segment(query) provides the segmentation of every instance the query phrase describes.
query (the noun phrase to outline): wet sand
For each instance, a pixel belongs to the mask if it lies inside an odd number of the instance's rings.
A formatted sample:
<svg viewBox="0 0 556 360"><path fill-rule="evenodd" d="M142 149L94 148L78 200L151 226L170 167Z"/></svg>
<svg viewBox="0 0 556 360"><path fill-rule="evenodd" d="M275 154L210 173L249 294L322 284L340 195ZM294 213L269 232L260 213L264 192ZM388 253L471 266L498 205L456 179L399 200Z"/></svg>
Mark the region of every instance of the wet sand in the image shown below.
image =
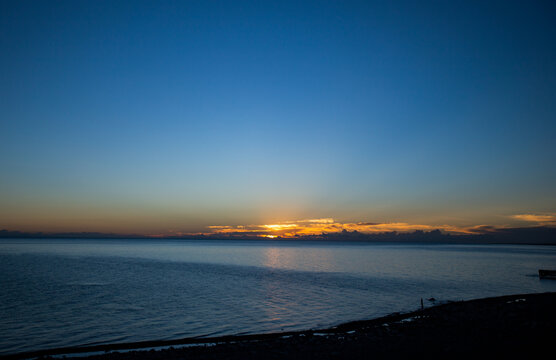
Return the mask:
<svg viewBox="0 0 556 360"><path fill-rule="evenodd" d="M285 333L222 337L203 339L184 339L172 341L158 341L124 344L95 346L86 348L61 349L23 354L12 358L24 358L62 354L70 357L78 351L97 353L86 358L102 360L121 359L343 359L379 359L482 358L553 358L556 341L556 293L545 293L508 296L450 303L431 307L404 314L394 314L381 318L348 323L327 329ZM131 349L160 347L175 346L156 350L129 350ZM185 348L182 344L191 344Z"/></svg>

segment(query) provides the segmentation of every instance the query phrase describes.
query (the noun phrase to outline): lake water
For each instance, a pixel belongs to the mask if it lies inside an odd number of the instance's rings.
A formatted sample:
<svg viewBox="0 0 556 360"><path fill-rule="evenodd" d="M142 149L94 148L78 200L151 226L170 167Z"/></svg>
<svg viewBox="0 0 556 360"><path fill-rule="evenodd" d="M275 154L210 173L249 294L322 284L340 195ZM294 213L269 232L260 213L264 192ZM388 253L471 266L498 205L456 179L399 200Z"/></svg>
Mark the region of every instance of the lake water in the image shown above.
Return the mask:
<svg viewBox="0 0 556 360"><path fill-rule="evenodd" d="M420 307L420 299L458 300L519 293L556 291L556 281L538 279L538 268L556 269L556 247L516 245L453 245L375 244L316 242L142 240L16 240L2 239L0 245L0 354L66 346L181 338L185 337L270 332L326 327L352 320L368 319L399 311L410 311Z"/></svg>

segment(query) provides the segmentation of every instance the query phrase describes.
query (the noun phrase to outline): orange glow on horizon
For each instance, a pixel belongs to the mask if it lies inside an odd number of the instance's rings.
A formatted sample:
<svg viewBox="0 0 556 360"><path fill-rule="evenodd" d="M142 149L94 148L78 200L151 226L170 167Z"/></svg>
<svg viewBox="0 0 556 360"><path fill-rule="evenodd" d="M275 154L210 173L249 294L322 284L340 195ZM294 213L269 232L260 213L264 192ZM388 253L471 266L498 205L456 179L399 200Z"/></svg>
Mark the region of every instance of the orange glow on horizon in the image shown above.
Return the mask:
<svg viewBox="0 0 556 360"><path fill-rule="evenodd" d="M507 222L491 224L484 222L480 223L454 224L449 225L440 221L435 224L433 219L424 219L425 223L398 221L386 222L338 221L332 218L316 218L300 217L302 220L291 220L285 219L256 223L249 223L226 225L211 225L203 228L202 225L188 228L188 225L177 225L169 222L155 228L146 220L137 224L133 223L129 224L125 221L117 226L108 223L99 228L85 225L67 227L57 224L45 229L38 228L22 231L40 231L46 234L53 233L75 232L77 234L90 232L91 233L138 236L145 236L154 238L175 237L216 236L220 234L224 237L240 238L245 237L255 237L272 239L281 238L295 238L301 236L319 236L325 234L338 234L344 231L351 233L355 231L364 234L375 234L395 232L400 233L408 233L416 231L423 231L427 232L437 230L450 234L487 234L503 229L509 229L517 227L556 227L556 213L524 213L498 215L499 218L505 218ZM167 229L161 228L166 225Z"/></svg>
<svg viewBox="0 0 556 360"><path fill-rule="evenodd" d="M405 233L419 230L424 231L440 230L445 232L452 233L467 234L474 233L474 229L447 225L435 225L413 224L403 222L381 223L371 223L367 222L347 223L336 222L331 218L324 219L311 219L305 220L287 221L271 224L230 226L222 225L208 227L210 231L208 234L249 234L271 238L281 237L286 238L292 238L298 236L317 235L335 233L346 231L352 232L355 231L367 234L393 232Z"/></svg>
<svg viewBox="0 0 556 360"><path fill-rule="evenodd" d="M272 231L280 231L285 229L289 229L296 228L299 226L296 224L292 224L286 223L288 224L279 224L261 225L265 228Z"/></svg>

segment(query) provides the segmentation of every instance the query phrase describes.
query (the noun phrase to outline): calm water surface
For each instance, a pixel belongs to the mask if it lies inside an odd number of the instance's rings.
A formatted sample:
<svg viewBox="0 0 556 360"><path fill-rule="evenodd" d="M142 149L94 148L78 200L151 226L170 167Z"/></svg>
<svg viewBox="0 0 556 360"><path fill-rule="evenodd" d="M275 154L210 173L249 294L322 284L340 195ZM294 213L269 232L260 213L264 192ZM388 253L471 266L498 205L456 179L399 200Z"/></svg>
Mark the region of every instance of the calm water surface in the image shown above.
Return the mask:
<svg viewBox="0 0 556 360"><path fill-rule="evenodd" d="M420 307L420 299L457 300L518 293L556 291L556 281L540 280L536 276L538 268L556 268L556 246L382 244L250 241L88 240L5 240L0 240L0 354L65 346L204 336L282 331L331 326L346 321L376 317L397 311L409 311Z"/></svg>

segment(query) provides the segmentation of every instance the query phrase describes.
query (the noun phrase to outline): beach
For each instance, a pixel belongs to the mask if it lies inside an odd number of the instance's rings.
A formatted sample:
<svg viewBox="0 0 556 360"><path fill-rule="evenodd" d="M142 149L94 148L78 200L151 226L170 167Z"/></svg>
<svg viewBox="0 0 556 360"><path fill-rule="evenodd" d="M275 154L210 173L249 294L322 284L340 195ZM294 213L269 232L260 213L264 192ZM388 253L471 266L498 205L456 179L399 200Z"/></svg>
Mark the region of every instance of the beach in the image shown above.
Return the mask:
<svg viewBox="0 0 556 360"><path fill-rule="evenodd" d="M395 313L385 317L342 324L332 328L282 333L173 340L94 346L83 348L69 348L14 355L7 358L49 357L53 355L69 357L88 355L88 360L135 359L342 359L355 359L468 358L472 357L517 358L540 358L541 354L549 354L553 350L551 341L556 334L556 293L542 293L505 296L441 304L406 313ZM425 299L426 303L434 303L433 299Z"/></svg>

